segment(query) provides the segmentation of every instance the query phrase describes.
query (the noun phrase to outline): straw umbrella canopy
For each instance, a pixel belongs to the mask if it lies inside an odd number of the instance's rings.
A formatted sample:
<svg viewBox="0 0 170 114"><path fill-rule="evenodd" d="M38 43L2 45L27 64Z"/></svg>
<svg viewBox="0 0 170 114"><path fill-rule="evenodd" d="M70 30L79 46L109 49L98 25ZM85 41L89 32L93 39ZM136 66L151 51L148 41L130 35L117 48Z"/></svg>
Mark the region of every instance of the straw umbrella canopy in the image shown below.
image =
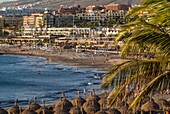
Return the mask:
<svg viewBox="0 0 170 114"><path fill-rule="evenodd" d="M82 106L81 108L77 105L79 105L78 102L80 101L76 100L78 101L75 101L75 106L77 106L73 108L68 112L71 114L86 114Z"/></svg>
<svg viewBox="0 0 170 114"><path fill-rule="evenodd" d="M154 111L159 109L159 105L158 104L153 101L155 100L151 100L142 105L141 110L146 112L150 111Z"/></svg>
<svg viewBox="0 0 170 114"><path fill-rule="evenodd" d="M0 109L0 114L7 114L9 113L5 110L1 108Z"/></svg>
<svg viewBox="0 0 170 114"><path fill-rule="evenodd" d="M128 107L126 106L124 106L117 109L119 110L121 114L127 114L128 112Z"/></svg>
<svg viewBox="0 0 170 114"><path fill-rule="evenodd" d="M92 100L96 100L94 101L99 102L93 97L93 93L91 92L90 91L90 95L86 100L86 102Z"/></svg>
<svg viewBox="0 0 170 114"><path fill-rule="evenodd" d="M153 100L151 97L146 95L146 96L143 97L141 101L141 105L142 105L151 100Z"/></svg>
<svg viewBox="0 0 170 114"><path fill-rule="evenodd" d="M53 114L68 114L70 113L66 110L65 110L62 109L57 111Z"/></svg>
<svg viewBox="0 0 170 114"><path fill-rule="evenodd" d="M37 114L35 111L31 110L25 110L20 114Z"/></svg>
<svg viewBox="0 0 170 114"><path fill-rule="evenodd" d="M121 114L121 112L115 108L108 108L110 109L106 112L109 114Z"/></svg>
<svg viewBox="0 0 170 114"><path fill-rule="evenodd" d="M127 102L123 101L122 101L118 103L117 106L119 108L123 107L127 107L128 109L129 106Z"/></svg>
<svg viewBox="0 0 170 114"><path fill-rule="evenodd" d="M71 114L86 114L86 113L82 107L81 108L79 107L75 107L73 108L68 112Z"/></svg>
<svg viewBox="0 0 170 114"><path fill-rule="evenodd" d="M94 114L106 114L108 113L102 110L100 111L99 111L96 113Z"/></svg>
<svg viewBox="0 0 170 114"><path fill-rule="evenodd" d="M15 101L15 102L14 106L13 106L8 109L8 113L11 114L19 114L20 113L19 106L17 106L18 100L17 98Z"/></svg>
<svg viewBox="0 0 170 114"><path fill-rule="evenodd" d="M56 109L54 114L69 114L68 110L64 109L63 105L64 107L64 102L61 102L61 107L57 107L57 111Z"/></svg>
<svg viewBox="0 0 170 114"><path fill-rule="evenodd" d="M68 114L70 113L65 110L61 110L54 113L55 114Z"/></svg>
<svg viewBox="0 0 170 114"><path fill-rule="evenodd" d="M94 114L107 114L107 112L103 109L103 105L102 104L100 111L99 111Z"/></svg>
<svg viewBox="0 0 170 114"><path fill-rule="evenodd" d="M166 101L168 100L163 99L159 99L155 102L158 104L160 109L162 109L170 107L170 102Z"/></svg>
<svg viewBox="0 0 170 114"><path fill-rule="evenodd" d="M96 106L90 106L85 108L85 112L88 114L94 114L100 110L100 108Z"/></svg>
<svg viewBox="0 0 170 114"><path fill-rule="evenodd" d="M87 114L93 114L100 110L100 106L98 102L97 101L93 99L94 100L89 100L84 103L83 106L84 109Z"/></svg>
<svg viewBox="0 0 170 114"><path fill-rule="evenodd" d="M82 105L87 101L81 97L80 96L80 92L78 90L78 97L73 100L72 103L75 108L76 104L78 107L84 106Z"/></svg>
<svg viewBox="0 0 170 114"><path fill-rule="evenodd" d="M102 105L106 107L107 105L107 99L103 98L98 101L98 102L100 105L101 106Z"/></svg>
<svg viewBox="0 0 170 114"><path fill-rule="evenodd" d="M42 107L40 105L36 103L36 97L34 97L34 101L31 105L30 103L30 109L35 111L39 109L40 108Z"/></svg>
<svg viewBox="0 0 170 114"><path fill-rule="evenodd" d="M98 102L101 98L97 95L95 94L95 90L93 88L93 95Z"/></svg>
<svg viewBox="0 0 170 114"><path fill-rule="evenodd" d="M54 107L53 111L56 112L60 111L62 107L62 109L63 109L67 108L63 106L62 98L59 99L61 100L57 102L58 105Z"/></svg>
<svg viewBox="0 0 170 114"><path fill-rule="evenodd" d="M0 114L8 114L8 112L0 107ZM1 101L0 104L1 106Z"/></svg>
<svg viewBox="0 0 170 114"><path fill-rule="evenodd" d="M92 111L93 109L95 113L96 112L100 110L100 105L97 100L96 98L95 100L95 96L94 98L92 93L91 91L90 95L91 96L87 98L85 104L84 102L83 107L86 113L90 112L89 113L91 112L89 111L94 112Z"/></svg>
<svg viewBox="0 0 170 114"><path fill-rule="evenodd" d="M27 110L26 108L21 114L37 114L34 110L30 109L30 105L31 105L29 101L28 106L29 106Z"/></svg>
<svg viewBox="0 0 170 114"><path fill-rule="evenodd" d="M90 95L86 100L86 101L93 100L99 101L101 98L97 95L95 94L95 90L93 88L91 93L90 91Z"/></svg>
<svg viewBox="0 0 170 114"><path fill-rule="evenodd" d="M100 110L100 105L96 100L92 99L87 101L83 104L83 108L85 109L87 107L94 106L99 107Z"/></svg>
<svg viewBox="0 0 170 114"><path fill-rule="evenodd" d="M169 101L170 103L170 99L169 97L167 101Z"/></svg>
<svg viewBox="0 0 170 114"><path fill-rule="evenodd" d="M103 106L106 107L107 103L107 93L105 91L105 96L98 101L98 103L101 105L99 106Z"/></svg>
<svg viewBox="0 0 170 114"><path fill-rule="evenodd" d="M56 103L55 107L60 107L63 105L63 107L64 109L69 111L73 106L71 102L68 100L66 98L64 93L62 93L63 99L61 99ZM55 110L56 108L53 109Z"/></svg>
<svg viewBox="0 0 170 114"><path fill-rule="evenodd" d="M53 111L52 111L46 107L45 106L45 100L42 100L43 106L44 107L42 107L37 110L36 111L37 114L53 114Z"/></svg>

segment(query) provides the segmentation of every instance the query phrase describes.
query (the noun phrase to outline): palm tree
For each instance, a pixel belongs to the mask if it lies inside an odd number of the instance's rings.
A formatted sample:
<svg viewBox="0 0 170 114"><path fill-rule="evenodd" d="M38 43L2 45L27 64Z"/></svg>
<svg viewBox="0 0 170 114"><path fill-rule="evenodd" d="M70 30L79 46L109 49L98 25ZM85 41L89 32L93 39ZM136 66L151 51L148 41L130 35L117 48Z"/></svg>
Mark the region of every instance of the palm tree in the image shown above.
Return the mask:
<svg viewBox="0 0 170 114"><path fill-rule="evenodd" d="M131 98L132 101L130 105L130 109L135 109L139 107L143 96L147 95L151 96L157 93L161 93L170 88L170 57L170 21L169 23L170 17L170 0L143 0L140 6L132 8L127 14L126 16L129 20L129 22L121 27L121 31L119 35L115 41L120 41L125 42L121 52L121 57L126 57L135 56L135 59L127 61L123 63L114 66L104 78L101 87L106 88L110 87L115 88L111 92L108 98L109 105L114 105L116 101L118 101L120 97L124 100L127 100L127 98ZM134 89L138 92L137 96L133 97L133 93ZM126 91L128 86L128 92Z"/></svg>

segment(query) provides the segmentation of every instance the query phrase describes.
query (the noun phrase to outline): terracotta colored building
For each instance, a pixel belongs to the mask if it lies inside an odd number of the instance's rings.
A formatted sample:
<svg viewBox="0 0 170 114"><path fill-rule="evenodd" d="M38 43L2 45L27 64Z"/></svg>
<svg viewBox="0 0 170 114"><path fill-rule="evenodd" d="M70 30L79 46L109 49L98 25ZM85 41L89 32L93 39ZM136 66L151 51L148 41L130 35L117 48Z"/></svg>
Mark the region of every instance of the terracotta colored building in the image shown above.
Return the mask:
<svg viewBox="0 0 170 114"><path fill-rule="evenodd" d="M58 9L58 13L61 14L76 14L76 11L78 11L78 7L68 7L66 8L62 7Z"/></svg>
<svg viewBox="0 0 170 114"><path fill-rule="evenodd" d="M117 4L116 4L113 2L109 4L104 6L106 10L118 11L121 10L128 11L131 6L131 5Z"/></svg>
<svg viewBox="0 0 170 114"><path fill-rule="evenodd" d="M86 10L92 10L92 11L105 9L105 7L101 6L96 6L92 5L94 6L88 6L87 5Z"/></svg>

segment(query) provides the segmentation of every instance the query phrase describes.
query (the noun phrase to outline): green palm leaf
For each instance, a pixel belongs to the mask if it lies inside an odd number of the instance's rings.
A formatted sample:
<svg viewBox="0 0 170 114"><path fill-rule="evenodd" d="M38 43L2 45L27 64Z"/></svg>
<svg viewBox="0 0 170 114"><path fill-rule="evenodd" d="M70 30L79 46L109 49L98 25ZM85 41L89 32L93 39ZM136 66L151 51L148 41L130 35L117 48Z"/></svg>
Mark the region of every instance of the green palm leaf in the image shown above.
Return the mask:
<svg viewBox="0 0 170 114"><path fill-rule="evenodd" d="M147 85L139 94L133 101L130 106L130 108L137 108L137 107L140 102L142 97L145 95L155 91L156 92L162 91L165 90L170 89L169 86L170 88L170 80L169 82L170 78L170 72L166 72L156 77L147 84Z"/></svg>
<svg viewBox="0 0 170 114"><path fill-rule="evenodd" d="M143 0L141 6L132 8L126 15L129 21L128 23L120 27L121 29L120 33L117 38L116 43L120 41L124 43L121 52L121 56L124 57L136 56L137 58L130 61L129 60L123 63L114 66L110 71L104 78L101 87L104 88L110 88L108 87L115 88L111 92L108 98L110 105L113 105L117 100L119 96L126 98L125 89L126 86L134 87L135 84L140 84L139 90L141 91L140 93L131 104L130 108L136 108L139 104L141 100L142 96L151 94L149 92L155 91L152 93L158 93L166 89L169 89L170 85L170 73L168 70L170 67L170 20L170 0ZM137 57L139 56L143 56L143 59ZM134 88L129 89L133 91Z"/></svg>

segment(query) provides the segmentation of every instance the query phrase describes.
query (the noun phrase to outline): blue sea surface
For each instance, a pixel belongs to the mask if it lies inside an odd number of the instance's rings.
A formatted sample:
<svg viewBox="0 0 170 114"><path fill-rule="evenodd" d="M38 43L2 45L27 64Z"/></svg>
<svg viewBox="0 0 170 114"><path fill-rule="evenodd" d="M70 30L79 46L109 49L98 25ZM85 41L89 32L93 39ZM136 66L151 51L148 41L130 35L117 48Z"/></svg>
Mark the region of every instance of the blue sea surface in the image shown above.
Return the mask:
<svg viewBox="0 0 170 114"><path fill-rule="evenodd" d="M34 57L30 56L10 55L0 55L0 97L1 107L8 107L13 105L15 99L18 98L19 100L19 105L27 105L27 104L29 100L33 101L34 96L37 96L37 102L41 104L41 99L45 99L47 103L51 103L55 104L56 100L58 100L61 96L61 92L65 93L67 97L71 99L76 97L77 95L77 91L80 91L82 96L83 92L84 87L85 88L89 91L93 88L97 91L99 91L101 80L102 79L96 78L95 74L103 74L107 72L92 68L82 68L71 66L67 66L62 64L56 63L48 63L45 58Z"/></svg>

